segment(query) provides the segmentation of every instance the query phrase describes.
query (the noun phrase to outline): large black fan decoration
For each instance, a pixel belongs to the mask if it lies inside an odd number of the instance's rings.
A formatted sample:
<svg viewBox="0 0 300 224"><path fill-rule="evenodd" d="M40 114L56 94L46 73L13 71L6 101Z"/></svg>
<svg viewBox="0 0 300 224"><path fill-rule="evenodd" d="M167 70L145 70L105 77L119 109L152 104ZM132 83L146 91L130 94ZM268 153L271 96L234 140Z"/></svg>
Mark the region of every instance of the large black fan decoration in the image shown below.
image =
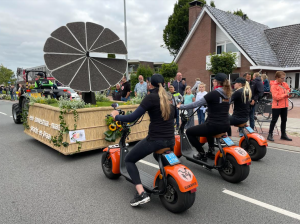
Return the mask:
<svg viewBox="0 0 300 224"><path fill-rule="evenodd" d="M44 46L44 59L47 67L51 72L54 78L63 84L81 92L90 92L104 90L114 85L119 82L126 71L127 64L126 60L121 59L89 57L90 52L117 54L127 54L127 50L122 40L113 32L109 29L97 24L89 22L73 22L75 23L70 23L55 30L47 40Z"/></svg>

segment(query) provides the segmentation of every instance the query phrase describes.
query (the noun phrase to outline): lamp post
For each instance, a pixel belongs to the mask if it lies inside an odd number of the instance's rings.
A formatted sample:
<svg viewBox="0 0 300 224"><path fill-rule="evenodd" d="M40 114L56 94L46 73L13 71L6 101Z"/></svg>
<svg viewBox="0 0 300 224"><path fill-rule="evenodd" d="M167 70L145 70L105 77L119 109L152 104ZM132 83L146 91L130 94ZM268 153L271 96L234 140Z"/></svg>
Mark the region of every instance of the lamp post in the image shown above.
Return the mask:
<svg viewBox="0 0 300 224"><path fill-rule="evenodd" d="M126 1L124 0L124 23L125 39L125 45L127 49L128 52L127 40L127 33L126 18ZM126 69L126 76L127 80L129 79L128 74L128 53L126 55L126 60L127 64Z"/></svg>

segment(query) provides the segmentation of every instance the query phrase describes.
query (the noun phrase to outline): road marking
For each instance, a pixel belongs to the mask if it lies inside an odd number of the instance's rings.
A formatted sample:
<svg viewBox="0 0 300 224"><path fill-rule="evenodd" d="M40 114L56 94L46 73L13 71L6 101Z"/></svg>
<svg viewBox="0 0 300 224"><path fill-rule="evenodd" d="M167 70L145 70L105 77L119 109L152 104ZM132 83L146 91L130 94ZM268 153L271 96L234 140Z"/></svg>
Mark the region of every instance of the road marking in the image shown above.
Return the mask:
<svg viewBox="0 0 300 224"><path fill-rule="evenodd" d="M240 199L257 205L262 207L279 213L290 217L296 219L300 220L300 215L274 206L268 204L251 198L234 192L224 189L222 192L224 193Z"/></svg>
<svg viewBox="0 0 300 224"><path fill-rule="evenodd" d="M2 112L0 112L0 114L6 115L8 115Z"/></svg>
<svg viewBox="0 0 300 224"><path fill-rule="evenodd" d="M138 161L144 164L148 165L155 168L159 169L159 166L155 164L148 162L144 160L140 160Z"/></svg>
<svg viewBox="0 0 300 224"><path fill-rule="evenodd" d="M14 116L9 116L12 117Z"/></svg>

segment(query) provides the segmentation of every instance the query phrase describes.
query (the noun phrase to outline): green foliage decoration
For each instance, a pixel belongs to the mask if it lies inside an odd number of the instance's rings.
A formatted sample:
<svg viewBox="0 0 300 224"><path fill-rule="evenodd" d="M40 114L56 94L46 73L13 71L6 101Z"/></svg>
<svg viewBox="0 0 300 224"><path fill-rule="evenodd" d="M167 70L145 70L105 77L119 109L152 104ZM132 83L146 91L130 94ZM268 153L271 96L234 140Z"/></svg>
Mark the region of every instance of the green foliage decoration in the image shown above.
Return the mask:
<svg viewBox="0 0 300 224"><path fill-rule="evenodd" d="M107 95L105 94L101 94L100 92L96 92L95 95L97 103L98 102L107 102L111 100L105 96Z"/></svg>
<svg viewBox="0 0 300 224"><path fill-rule="evenodd" d="M122 135L123 128L121 124L121 122L115 121L113 117L111 115L107 115L105 121L107 126L110 129L103 133L106 137L105 138L106 141L111 142L115 142L117 138L121 137ZM126 114L127 115L133 112L131 111L127 111Z"/></svg>
<svg viewBox="0 0 300 224"><path fill-rule="evenodd" d="M214 74L220 73L224 73L228 75L232 73L233 71L233 70L237 68L235 62L236 58L237 60L237 55L234 53L228 52L224 52L221 54L210 54L211 58L210 59L210 63L208 63L208 66L211 68L208 70Z"/></svg>

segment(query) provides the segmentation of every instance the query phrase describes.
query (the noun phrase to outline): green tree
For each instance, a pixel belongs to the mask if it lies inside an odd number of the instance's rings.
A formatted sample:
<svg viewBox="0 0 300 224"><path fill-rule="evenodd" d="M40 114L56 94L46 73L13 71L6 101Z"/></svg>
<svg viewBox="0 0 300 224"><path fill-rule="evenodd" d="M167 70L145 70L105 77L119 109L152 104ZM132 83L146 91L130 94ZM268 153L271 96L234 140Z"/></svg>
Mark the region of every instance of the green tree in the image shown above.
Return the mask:
<svg viewBox="0 0 300 224"><path fill-rule="evenodd" d="M210 59L210 63L208 63L208 66L211 68L208 70L214 74L220 73L224 73L228 75L232 73L233 71L233 70L237 68L235 62L236 58L237 60L237 55L234 53L228 52L224 52L221 54L210 54L211 58Z"/></svg>
<svg viewBox="0 0 300 224"><path fill-rule="evenodd" d="M1 64L0 67L0 84L4 84L6 87L8 84L8 82L11 82L12 85L16 80L14 77L15 77L14 72L12 70L5 67Z"/></svg>
<svg viewBox="0 0 300 224"><path fill-rule="evenodd" d="M168 23L163 31L163 35L164 45L160 46L168 49L171 55L175 56L178 52L186 37L189 31L189 2L191 2L191 0L178 0L178 1L174 6L173 14L169 16L168 21ZM199 0L204 4L206 4L206 0Z"/></svg>
<svg viewBox="0 0 300 224"><path fill-rule="evenodd" d="M111 58L116 58L115 54L108 54L108 56L106 57Z"/></svg>
<svg viewBox="0 0 300 224"><path fill-rule="evenodd" d="M142 65L140 64L137 70L136 74L131 74L130 78L131 88L132 92L134 92L135 85L139 82L138 77L140 75L142 75L144 77L144 81L146 81L147 78L152 76L154 74L154 70L151 67Z"/></svg>
<svg viewBox="0 0 300 224"><path fill-rule="evenodd" d="M215 8L216 6L215 7L215 2L214 1L210 1L210 6Z"/></svg>
<svg viewBox="0 0 300 224"><path fill-rule="evenodd" d="M168 83L172 78L173 80L176 75L178 71L178 65L174 62L173 62L169 64L162 64L161 69L160 67L159 74L160 74L164 77L165 81L165 83Z"/></svg>

